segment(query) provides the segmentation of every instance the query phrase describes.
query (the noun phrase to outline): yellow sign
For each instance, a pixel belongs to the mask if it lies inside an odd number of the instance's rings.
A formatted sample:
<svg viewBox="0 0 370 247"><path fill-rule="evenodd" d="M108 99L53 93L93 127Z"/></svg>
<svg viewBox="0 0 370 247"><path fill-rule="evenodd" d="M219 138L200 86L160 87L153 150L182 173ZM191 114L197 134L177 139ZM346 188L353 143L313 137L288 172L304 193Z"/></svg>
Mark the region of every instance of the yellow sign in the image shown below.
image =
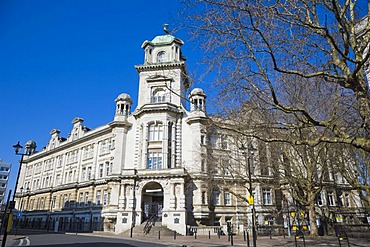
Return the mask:
<svg viewBox="0 0 370 247"><path fill-rule="evenodd" d="M301 211L300 214L302 217L305 216L305 212L303 211Z"/></svg>
<svg viewBox="0 0 370 247"><path fill-rule="evenodd" d="M343 222L343 218L341 217L336 217L336 222L340 222L338 223Z"/></svg>
<svg viewBox="0 0 370 247"><path fill-rule="evenodd" d="M266 219L264 222L265 225L268 225L268 221Z"/></svg>
<svg viewBox="0 0 370 247"><path fill-rule="evenodd" d="M304 231L307 231L308 228L307 225L303 225L302 228Z"/></svg>
<svg viewBox="0 0 370 247"><path fill-rule="evenodd" d="M252 196L248 196L247 201L248 199L248 204L253 205L254 203L254 197Z"/></svg>
<svg viewBox="0 0 370 247"><path fill-rule="evenodd" d="M9 215L7 228L6 231L9 232L10 232L11 227L12 223L12 219L13 215L11 212Z"/></svg>
<svg viewBox="0 0 370 247"><path fill-rule="evenodd" d="M292 228L293 231L296 231L297 230L297 226L295 225L293 225Z"/></svg>
<svg viewBox="0 0 370 247"><path fill-rule="evenodd" d="M290 213L292 217L295 217L295 212L292 212Z"/></svg>

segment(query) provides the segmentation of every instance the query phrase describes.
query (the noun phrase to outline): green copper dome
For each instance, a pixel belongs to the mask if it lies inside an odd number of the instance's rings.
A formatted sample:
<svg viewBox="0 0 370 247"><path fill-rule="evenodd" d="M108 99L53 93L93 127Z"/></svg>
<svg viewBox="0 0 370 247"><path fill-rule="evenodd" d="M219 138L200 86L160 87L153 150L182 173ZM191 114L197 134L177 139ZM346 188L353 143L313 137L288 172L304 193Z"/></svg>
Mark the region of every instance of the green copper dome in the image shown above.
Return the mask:
<svg viewBox="0 0 370 247"><path fill-rule="evenodd" d="M174 42L178 43L178 44L182 45L185 43L180 39L175 37L169 34L165 34L167 35L161 35L157 36L151 41L144 41L143 45L142 43L142 48L149 44L153 46L158 45L168 45Z"/></svg>

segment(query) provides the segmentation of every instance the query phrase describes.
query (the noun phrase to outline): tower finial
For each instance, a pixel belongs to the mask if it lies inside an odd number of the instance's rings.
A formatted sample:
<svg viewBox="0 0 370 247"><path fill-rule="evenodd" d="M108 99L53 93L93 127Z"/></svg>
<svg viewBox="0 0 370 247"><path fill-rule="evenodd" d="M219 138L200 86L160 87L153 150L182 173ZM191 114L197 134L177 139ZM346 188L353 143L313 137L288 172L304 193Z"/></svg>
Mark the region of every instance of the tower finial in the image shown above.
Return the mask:
<svg viewBox="0 0 370 247"><path fill-rule="evenodd" d="M169 24L165 24L167 23L163 24L164 32L167 34L171 34L168 28Z"/></svg>

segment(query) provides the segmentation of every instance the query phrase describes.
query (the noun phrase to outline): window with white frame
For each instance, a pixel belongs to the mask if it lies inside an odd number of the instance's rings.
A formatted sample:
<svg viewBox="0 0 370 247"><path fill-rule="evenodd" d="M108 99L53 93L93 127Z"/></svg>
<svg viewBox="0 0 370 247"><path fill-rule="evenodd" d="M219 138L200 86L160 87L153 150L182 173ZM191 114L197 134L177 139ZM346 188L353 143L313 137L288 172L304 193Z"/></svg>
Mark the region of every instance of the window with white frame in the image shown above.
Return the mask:
<svg viewBox="0 0 370 247"><path fill-rule="evenodd" d="M216 205L220 205L220 192L218 191L213 191L213 204Z"/></svg>
<svg viewBox="0 0 370 247"><path fill-rule="evenodd" d="M38 209L43 210L44 208L44 198L41 198L40 203L40 208Z"/></svg>
<svg viewBox="0 0 370 247"><path fill-rule="evenodd" d="M263 204L266 205L272 205L272 196L271 189L264 189L262 190L263 198Z"/></svg>
<svg viewBox="0 0 370 247"><path fill-rule="evenodd" d="M344 193L343 198L343 205L347 207L350 207L351 206L350 201L350 197L349 193Z"/></svg>
<svg viewBox="0 0 370 247"><path fill-rule="evenodd" d="M108 162L104 163L106 164L106 172L105 176L109 176L111 174L112 164L113 163Z"/></svg>
<svg viewBox="0 0 370 247"><path fill-rule="evenodd" d="M201 200L202 204L206 204L206 191L202 191L201 196Z"/></svg>
<svg viewBox="0 0 370 247"><path fill-rule="evenodd" d="M93 158L94 150L94 145L92 144L90 145L86 145L88 146L84 147L83 152L83 159L88 159Z"/></svg>
<svg viewBox="0 0 370 247"><path fill-rule="evenodd" d="M56 176L56 185L60 185L62 183L61 176L62 175L58 174Z"/></svg>
<svg viewBox="0 0 370 247"><path fill-rule="evenodd" d="M92 178L92 167L90 166L88 167L87 168L87 181L90 181Z"/></svg>
<svg viewBox="0 0 370 247"><path fill-rule="evenodd" d="M66 193L63 197L63 207L67 207L68 197L68 196Z"/></svg>
<svg viewBox="0 0 370 247"><path fill-rule="evenodd" d="M109 203L110 197L110 193L106 190L104 190L103 201L103 205L108 205Z"/></svg>
<svg viewBox="0 0 370 247"><path fill-rule="evenodd" d="M81 207L84 201L83 192L80 192L79 195L79 203Z"/></svg>
<svg viewBox="0 0 370 247"><path fill-rule="evenodd" d="M162 169L162 152L149 152L148 154L148 158L147 169Z"/></svg>
<svg viewBox="0 0 370 247"><path fill-rule="evenodd" d="M89 201L89 192L85 192L85 204L88 205Z"/></svg>
<svg viewBox="0 0 370 247"><path fill-rule="evenodd" d="M223 157L219 160L222 162L221 167L222 165L223 175L229 176L231 173L230 174L232 167L230 165L229 159L225 157Z"/></svg>
<svg viewBox="0 0 370 247"><path fill-rule="evenodd" d="M52 201L51 207L54 208L56 207L56 196L53 196Z"/></svg>
<svg viewBox="0 0 370 247"><path fill-rule="evenodd" d="M96 193L96 204L100 205L101 203L101 190L97 190Z"/></svg>
<svg viewBox="0 0 370 247"><path fill-rule="evenodd" d="M81 173L81 181L86 181L86 167L83 167Z"/></svg>
<svg viewBox="0 0 370 247"><path fill-rule="evenodd" d="M58 168L62 166L63 162L63 156L61 155L59 156L57 156L57 166Z"/></svg>
<svg viewBox="0 0 370 247"><path fill-rule="evenodd" d="M102 163L100 164L99 165L99 178L102 178L104 174L104 164Z"/></svg>
<svg viewBox="0 0 370 247"><path fill-rule="evenodd" d="M154 89L151 101L151 103L162 103L166 101L165 90L164 90L161 88L157 89Z"/></svg>
<svg viewBox="0 0 370 247"><path fill-rule="evenodd" d="M157 56L157 62L159 63L163 63L167 61L167 57L166 52L162 51L158 53Z"/></svg>
<svg viewBox="0 0 370 247"><path fill-rule="evenodd" d="M210 136L210 143L211 147L216 148L218 148L218 137L217 135L214 135Z"/></svg>
<svg viewBox="0 0 370 247"><path fill-rule="evenodd" d="M228 143L228 136L226 135L220 135L220 143L221 149L227 150L229 146Z"/></svg>
<svg viewBox="0 0 370 247"><path fill-rule="evenodd" d="M157 124L153 124L149 125L149 141L162 141L163 139L163 125L160 123L155 123Z"/></svg>
<svg viewBox="0 0 370 247"><path fill-rule="evenodd" d="M328 206L335 206L334 199L334 197L333 192L328 192L327 195L327 200Z"/></svg>
<svg viewBox="0 0 370 247"><path fill-rule="evenodd" d="M230 192L226 191L224 193L224 205L231 205L231 196Z"/></svg>
<svg viewBox="0 0 370 247"><path fill-rule="evenodd" d="M322 206L323 205L322 196L321 192L319 192L316 197L316 204L320 206Z"/></svg>

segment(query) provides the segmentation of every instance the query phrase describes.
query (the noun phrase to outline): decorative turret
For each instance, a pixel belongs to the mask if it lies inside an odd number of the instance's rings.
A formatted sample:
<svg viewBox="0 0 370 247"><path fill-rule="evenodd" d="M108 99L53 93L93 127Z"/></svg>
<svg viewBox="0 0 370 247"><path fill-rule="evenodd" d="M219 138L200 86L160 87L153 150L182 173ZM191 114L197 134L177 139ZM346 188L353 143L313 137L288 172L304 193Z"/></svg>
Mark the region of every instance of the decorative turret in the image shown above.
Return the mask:
<svg viewBox="0 0 370 247"><path fill-rule="evenodd" d="M27 155L31 155L35 153L36 149L37 146L35 141L31 140L29 140L25 145L25 154Z"/></svg>
<svg viewBox="0 0 370 247"><path fill-rule="evenodd" d="M191 102L191 111L197 110L206 111L206 107L205 103L206 95L201 88L194 88L191 92L189 96L189 98Z"/></svg>
<svg viewBox="0 0 370 247"><path fill-rule="evenodd" d="M175 37L169 34L157 36L151 41L145 40L141 47L145 50L145 59L144 64L157 64L174 62L185 61L185 58L182 56L180 48L184 43L181 39Z"/></svg>
<svg viewBox="0 0 370 247"><path fill-rule="evenodd" d="M138 107L134 114L141 113L149 108L157 107L158 108L172 108L176 111L181 107L185 108L187 91L190 85L186 70L185 61L186 59L182 56L181 47L184 43L181 39L175 37L167 31L165 35L156 36L152 41L145 40L141 46L144 50L144 64L135 66L135 67L139 74L140 78L138 103Z"/></svg>
<svg viewBox="0 0 370 247"><path fill-rule="evenodd" d="M131 113L131 109L132 101L129 95L125 93L121 93L115 100L116 104L115 121L123 121Z"/></svg>

